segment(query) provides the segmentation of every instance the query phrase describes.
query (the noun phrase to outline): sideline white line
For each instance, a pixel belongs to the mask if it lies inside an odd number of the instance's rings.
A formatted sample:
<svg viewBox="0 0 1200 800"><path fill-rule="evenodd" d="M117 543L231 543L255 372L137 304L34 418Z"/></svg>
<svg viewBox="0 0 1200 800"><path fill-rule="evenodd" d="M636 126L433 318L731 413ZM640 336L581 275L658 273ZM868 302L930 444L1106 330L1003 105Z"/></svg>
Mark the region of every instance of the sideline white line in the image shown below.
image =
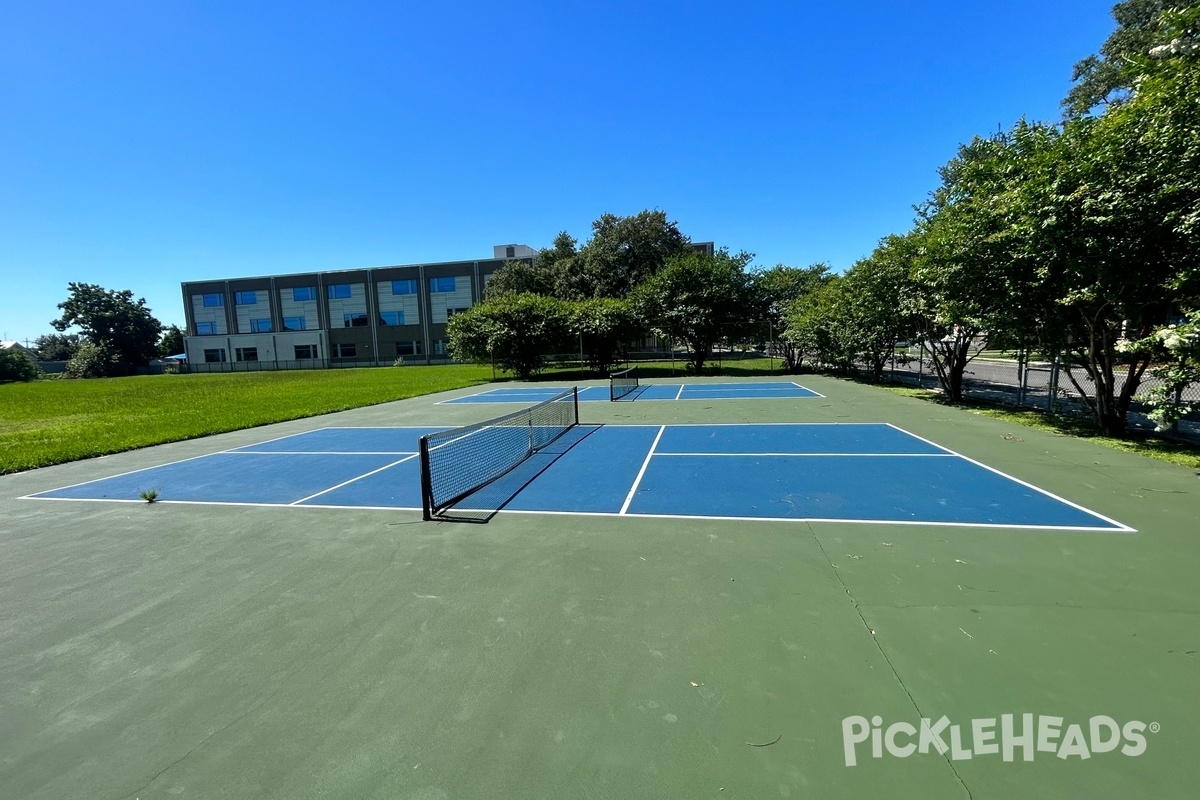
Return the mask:
<svg viewBox="0 0 1200 800"><path fill-rule="evenodd" d="M348 480L316 493L287 504L293 506L298 505L306 501L328 493L357 481L388 469L399 464L417 457L418 454L412 454L404 458Z"/></svg>
<svg viewBox="0 0 1200 800"><path fill-rule="evenodd" d="M793 385L804 390L812 393L816 397L824 399L827 399L825 395L819 393L806 386L800 384L793 381L792 384Z"/></svg>
<svg viewBox="0 0 1200 800"><path fill-rule="evenodd" d="M648 466L660 439L667 426L664 425L659 427L659 431L654 440L643 462L634 482L625 499L619 513L621 515L625 514L634 496Z"/></svg>
<svg viewBox="0 0 1200 800"><path fill-rule="evenodd" d="M286 456L297 455L314 456L331 455L344 456L367 455L417 455L412 451L259 451L240 450L224 453L231 455L282 455Z"/></svg>
<svg viewBox="0 0 1200 800"><path fill-rule="evenodd" d="M673 456L696 457L804 457L808 458L833 457L876 458L953 458L960 457L950 453L849 453L827 452L754 452L738 453L716 452L673 452L659 451L654 454L661 457Z"/></svg>
<svg viewBox="0 0 1200 800"><path fill-rule="evenodd" d="M686 384L680 384L680 386L676 396L674 399L676 400L680 400Z"/></svg>
<svg viewBox="0 0 1200 800"><path fill-rule="evenodd" d="M1122 530L1136 534L1137 530L1122 523L1018 478L943 446L910 432L890 423L886 423L891 427L917 439L939 448L979 467L1033 490L1037 492L1118 527Z"/></svg>

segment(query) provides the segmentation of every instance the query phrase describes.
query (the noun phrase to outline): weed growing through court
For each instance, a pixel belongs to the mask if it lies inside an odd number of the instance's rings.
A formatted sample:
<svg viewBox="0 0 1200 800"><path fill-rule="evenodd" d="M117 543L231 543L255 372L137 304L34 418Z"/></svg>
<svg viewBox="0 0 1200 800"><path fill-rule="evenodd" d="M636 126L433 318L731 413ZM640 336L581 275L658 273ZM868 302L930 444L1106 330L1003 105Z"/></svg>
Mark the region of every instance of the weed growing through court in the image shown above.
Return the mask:
<svg viewBox="0 0 1200 800"><path fill-rule="evenodd" d="M148 503L154 503L160 494L156 488L150 488L152 489L147 489L140 492L140 497Z"/></svg>

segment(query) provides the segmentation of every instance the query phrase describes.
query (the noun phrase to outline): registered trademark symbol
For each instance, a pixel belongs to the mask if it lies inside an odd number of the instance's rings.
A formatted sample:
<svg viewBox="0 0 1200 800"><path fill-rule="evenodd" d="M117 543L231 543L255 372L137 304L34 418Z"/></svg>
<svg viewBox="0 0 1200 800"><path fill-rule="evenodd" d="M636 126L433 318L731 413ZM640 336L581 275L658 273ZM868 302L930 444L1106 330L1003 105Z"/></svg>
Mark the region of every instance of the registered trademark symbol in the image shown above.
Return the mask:
<svg viewBox="0 0 1200 800"><path fill-rule="evenodd" d="M1161 728L1160 724L1156 722L1152 722L1149 726L1149 731L1152 733L1158 733Z"/></svg>

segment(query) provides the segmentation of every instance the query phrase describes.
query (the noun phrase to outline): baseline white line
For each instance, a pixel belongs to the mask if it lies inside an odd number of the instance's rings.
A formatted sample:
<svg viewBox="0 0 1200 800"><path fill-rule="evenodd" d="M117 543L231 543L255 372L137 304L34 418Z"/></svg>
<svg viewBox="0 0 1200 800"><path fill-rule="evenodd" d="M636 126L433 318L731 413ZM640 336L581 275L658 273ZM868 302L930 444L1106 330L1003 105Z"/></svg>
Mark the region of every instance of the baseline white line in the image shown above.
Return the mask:
<svg viewBox="0 0 1200 800"><path fill-rule="evenodd" d="M1119 527L1122 531L1136 533L1137 530L1122 523L1046 490L994 468L976 460L891 424L886 423L891 427L917 439L939 448L960 458L995 474L1019 484L1106 522Z"/></svg>
<svg viewBox="0 0 1200 800"><path fill-rule="evenodd" d="M1024 529L1099 532L1135 532L1126 528L1109 528L1094 526L1065 526L1010 523L981 523L911 520L887 520L793 517L751 517L704 515L632 513L624 514L609 512L574 512L510 509L502 509L499 514L525 514L606 517L631 516L639 518L752 522L803 522L922 526L981 528L998 529Z"/></svg>
<svg viewBox="0 0 1200 800"><path fill-rule="evenodd" d="M737 453L715 452L670 452L661 451L654 453L657 456L714 457L823 457L888 458L900 457L909 458L954 458L959 456L949 453L848 453L826 452L757 452Z"/></svg>
<svg viewBox="0 0 1200 800"><path fill-rule="evenodd" d="M291 434L275 437L230 449L222 452L230 452L239 450L243 447L248 447L271 443L287 439L305 435L329 429L328 427L322 427L320 428L312 429Z"/></svg>
<svg viewBox="0 0 1200 800"><path fill-rule="evenodd" d="M383 471L399 464L417 457L418 454L413 454L404 458L348 480L326 489L288 504L293 506L298 505L306 501L328 493L352 483Z"/></svg>
<svg viewBox="0 0 1200 800"><path fill-rule="evenodd" d="M660 428L643 462L634 482L625 499L619 513L621 515L625 514L632 500L654 454L655 449L667 426L663 425Z"/></svg>
<svg viewBox="0 0 1200 800"><path fill-rule="evenodd" d="M226 452L222 454L237 455L334 455L342 456L365 455L417 455L412 451L257 451L239 450Z"/></svg>

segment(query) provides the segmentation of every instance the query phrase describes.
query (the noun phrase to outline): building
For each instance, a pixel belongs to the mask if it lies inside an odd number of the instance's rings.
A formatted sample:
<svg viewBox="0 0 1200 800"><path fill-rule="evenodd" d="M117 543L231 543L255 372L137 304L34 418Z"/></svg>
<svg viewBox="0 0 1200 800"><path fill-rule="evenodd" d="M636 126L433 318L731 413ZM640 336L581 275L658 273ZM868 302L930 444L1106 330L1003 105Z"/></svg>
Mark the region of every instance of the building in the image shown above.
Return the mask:
<svg viewBox="0 0 1200 800"><path fill-rule="evenodd" d="M480 301L489 276L512 259L531 261L535 251L526 245L496 245L493 259L383 267L182 283L186 322L185 351L190 372L389 365L402 357L406 363L436 363L447 359L446 321Z"/></svg>

